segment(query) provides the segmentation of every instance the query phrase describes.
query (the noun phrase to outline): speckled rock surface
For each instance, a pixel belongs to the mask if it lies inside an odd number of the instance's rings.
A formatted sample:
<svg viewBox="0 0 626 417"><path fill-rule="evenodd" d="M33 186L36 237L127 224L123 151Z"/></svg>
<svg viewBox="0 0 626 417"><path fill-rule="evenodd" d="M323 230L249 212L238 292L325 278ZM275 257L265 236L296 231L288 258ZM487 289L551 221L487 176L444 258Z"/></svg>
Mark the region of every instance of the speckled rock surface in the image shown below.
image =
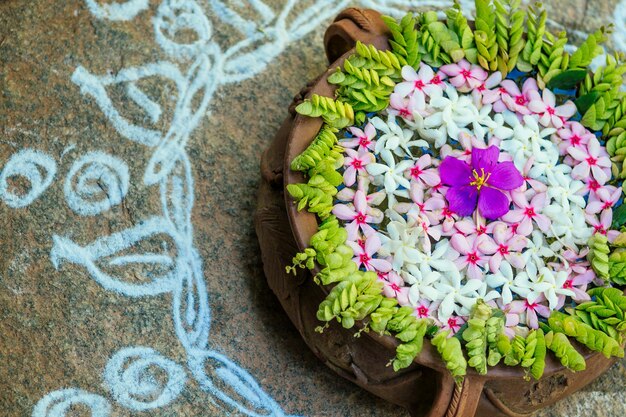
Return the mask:
<svg viewBox="0 0 626 417"><path fill-rule="evenodd" d="M106 256L150 254L164 249L174 261L182 257L188 243L197 251L211 311L207 348L222 354L247 371L285 413L307 416L403 416L407 414L340 379L317 360L300 339L265 282L252 221L259 179L259 160L285 115L293 95L326 67L321 37L331 15L350 2L299 2L286 22L296 21L314 3L326 3L332 12L318 10L301 21L310 25L305 32L277 43L261 54L252 54L233 69L206 73L206 79L215 78L217 86L196 128L188 133L185 149L195 196L183 243L162 230L114 253L116 242L101 240L113 235L130 242L131 237L119 233L143 228L147 219L163 215L159 185L145 184L144 173L156 149L128 139L128 133L71 79L79 66L96 76L123 77L128 69L170 60L184 74L194 59L174 55L155 39L155 20L166 1L127 1L132 6L148 5L130 20L97 19L97 11L117 2L108 0L0 0L0 167L15 166L37 177L15 155L28 147L51 159L57 171L50 185L30 203L16 209L4 190L0 194L0 415L9 417L31 415L37 403L62 389L79 389L99 398L92 415L134 415L141 410L152 416L239 415L196 379L187 362L191 348L177 332L180 327L174 319L177 291L161 289L161 294L151 295L120 291L121 286L102 284L102 270L119 282L140 285L167 274L149 265L128 265L119 260L105 263L90 244L97 240L112 251ZM176 2L205 15L212 28L206 32L223 53L252 35L260 38L253 47L233 52L235 58L269 42L275 22L287 2L269 0L265 11L257 1L187 1ZM135 83L162 112L144 111L129 100L137 92L121 82L105 88L112 105L132 124L166 135L181 108L176 105L177 84L159 75ZM621 416L626 414L626 361L621 361L592 385L538 416ZM94 198L115 202L115 193L123 189L124 166L128 167L128 188L120 202L90 215L71 191L77 184L73 169L85 155L96 151L111 155L116 161L111 166L123 186L107 188L108 176L99 174ZM546 1L555 25L585 33L613 20L617 0ZM113 356L139 346L151 348L166 361L165 369L178 378L168 391L155 386L167 383L167 372L155 365L150 369L151 380L139 378L140 386L157 389L135 395L115 378ZM233 7L244 22L258 22L257 26L228 23L220 6ZM28 192L28 182L8 177L9 190L17 194ZM75 248L60 254L57 235L89 251L89 256ZM352 4L389 6L412 4L411 0L353 2ZM73 405L74 415L89 415L86 405ZM39 415L60 416L50 408ZM626 22L617 22L618 30L625 30ZM277 55L267 64L262 57ZM230 393L223 382L217 389ZM177 42L188 41L182 32Z"/></svg>

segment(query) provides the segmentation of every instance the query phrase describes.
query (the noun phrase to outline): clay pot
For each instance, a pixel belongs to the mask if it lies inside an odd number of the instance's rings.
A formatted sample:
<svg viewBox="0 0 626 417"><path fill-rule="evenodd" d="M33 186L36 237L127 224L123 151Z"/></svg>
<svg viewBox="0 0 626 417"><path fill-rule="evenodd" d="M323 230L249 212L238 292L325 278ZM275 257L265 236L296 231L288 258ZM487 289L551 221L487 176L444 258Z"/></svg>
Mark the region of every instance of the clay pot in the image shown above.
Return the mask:
<svg viewBox="0 0 626 417"><path fill-rule="evenodd" d="M383 399L406 408L412 416L444 417L469 417L526 416L567 396L586 385L608 369L614 362L577 344L578 349L585 357L588 366L585 371L573 373L561 366L552 354L548 354L545 373L540 381L524 380L524 370L500 365L490 368L487 376L479 376L471 367L462 385L456 385L433 346L429 342L425 342L423 351L409 368L396 372L386 364L394 357L397 341L391 336L380 336L369 332L358 338L353 337L356 329L345 330L335 322L321 335L313 330L321 324L316 318L317 307L330 290L314 284L310 271L300 271L297 276L288 275L285 271L295 253L307 247L310 238L317 230L317 221L314 215L304 211L299 213L289 195L285 198L285 185L304 182L303 174L289 170L290 162L309 145L322 126L322 120L297 115L293 108L313 92L325 96L333 96L334 88L325 79L350 55L357 40L372 44L381 49L388 49L387 28L376 11L351 8L341 13L327 30L324 41L328 60L332 63L327 71L301 91L290 107L290 112L269 148L264 152L261 163L262 181L255 221L267 280L288 315L310 348L333 371Z"/></svg>

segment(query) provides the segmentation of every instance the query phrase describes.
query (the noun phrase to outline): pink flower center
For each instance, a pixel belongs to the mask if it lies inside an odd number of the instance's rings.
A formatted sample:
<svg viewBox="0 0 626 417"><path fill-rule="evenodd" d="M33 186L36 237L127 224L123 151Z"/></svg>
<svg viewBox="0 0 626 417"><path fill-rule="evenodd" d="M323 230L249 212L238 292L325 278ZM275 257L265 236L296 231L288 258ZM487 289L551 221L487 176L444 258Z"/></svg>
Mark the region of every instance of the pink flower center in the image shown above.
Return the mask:
<svg viewBox="0 0 626 417"><path fill-rule="evenodd" d="M554 108L548 106L546 110L551 116L555 115L556 112Z"/></svg>
<svg viewBox="0 0 626 417"><path fill-rule="evenodd" d="M357 159L354 159L351 164L354 168L358 170L363 168L362 161Z"/></svg>
<svg viewBox="0 0 626 417"><path fill-rule="evenodd" d="M452 317L448 319L447 323L449 328L451 329L455 329L459 327L459 325L456 317Z"/></svg>
<svg viewBox="0 0 626 417"><path fill-rule="evenodd" d="M498 252L503 255L505 255L509 254L509 250L508 246L502 245L499 246Z"/></svg>
<svg viewBox="0 0 626 417"><path fill-rule="evenodd" d="M364 214L359 212L356 216L355 219L357 223L358 224L362 224L366 223L366 217Z"/></svg>
<svg viewBox="0 0 626 417"><path fill-rule="evenodd" d="M415 88L419 90L422 90L425 86L424 82L421 80L416 80L414 83Z"/></svg>
<svg viewBox="0 0 626 417"><path fill-rule="evenodd" d="M468 70L462 70L461 73L462 76L466 79L470 78L472 75L470 71Z"/></svg>
<svg viewBox="0 0 626 417"><path fill-rule="evenodd" d="M418 179L419 177L423 172L423 170L418 166L414 166L416 167L411 168L410 173L413 178Z"/></svg>
<svg viewBox="0 0 626 417"><path fill-rule="evenodd" d="M526 105L527 101L526 98L522 95L518 95L520 96L516 96L516 101L515 99L516 104L522 106Z"/></svg>
<svg viewBox="0 0 626 417"><path fill-rule="evenodd" d="M442 83L442 81L438 74L435 76L434 76L430 82L430 83L434 85L438 85Z"/></svg>
<svg viewBox="0 0 626 417"><path fill-rule="evenodd" d="M591 156L589 156L586 160L589 166L595 166L597 163L598 162L597 159Z"/></svg>
<svg viewBox="0 0 626 417"><path fill-rule="evenodd" d="M363 239L358 239L357 242L358 246L363 249L365 248L365 240Z"/></svg>
<svg viewBox="0 0 626 417"><path fill-rule="evenodd" d="M404 118L408 118L412 116L412 113L407 109L409 108L403 108L399 110L399 112L400 116Z"/></svg>
<svg viewBox="0 0 626 417"><path fill-rule="evenodd" d="M614 203L613 201L608 201L603 205L603 209L608 209L612 207Z"/></svg>
<svg viewBox="0 0 626 417"><path fill-rule="evenodd" d="M599 234L606 235L607 233L607 231L604 226L600 224L601 225L595 225L594 228L596 233L601 233Z"/></svg>
<svg viewBox="0 0 626 417"><path fill-rule="evenodd" d="M592 191L596 191L602 186L595 180L591 180L588 184L588 188Z"/></svg>
<svg viewBox="0 0 626 417"><path fill-rule="evenodd" d="M487 231L485 226L480 226L478 227L477 227L476 231L478 235L482 235L486 233L486 231Z"/></svg>
<svg viewBox="0 0 626 417"><path fill-rule="evenodd" d="M520 224L519 223L515 223L515 224L510 225L512 233L515 234L517 234L517 230L518 230Z"/></svg>
<svg viewBox="0 0 626 417"><path fill-rule="evenodd" d="M525 216L529 217L530 218L535 217L536 215L534 207L527 207L524 212Z"/></svg>
<svg viewBox="0 0 626 417"><path fill-rule="evenodd" d="M397 293L398 292L402 289L395 283L392 283L390 286L393 291Z"/></svg>
<svg viewBox="0 0 626 417"><path fill-rule="evenodd" d="M538 305L537 303L529 303L528 300L526 300L524 301L526 309L529 310L534 311L535 309Z"/></svg>
<svg viewBox="0 0 626 417"><path fill-rule="evenodd" d="M359 255L359 259L360 263L364 265L368 265L370 260L371 260L370 256L366 253L363 253Z"/></svg>
<svg viewBox="0 0 626 417"><path fill-rule="evenodd" d="M423 306L420 306L416 308L417 313L420 318L424 318L428 316L429 312L429 310L427 307Z"/></svg>
<svg viewBox="0 0 626 417"><path fill-rule="evenodd" d="M364 136L360 137L359 138L359 144L364 147L368 147L371 143L371 142L368 137Z"/></svg>
<svg viewBox="0 0 626 417"><path fill-rule="evenodd" d="M570 139L570 143L574 146L576 146L580 144L582 139L581 140L580 136L574 134Z"/></svg>
<svg viewBox="0 0 626 417"><path fill-rule="evenodd" d="M480 259L480 258L476 252L472 252L467 255L467 261L472 264L475 266Z"/></svg>
<svg viewBox="0 0 626 417"><path fill-rule="evenodd" d="M442 215L447 218L452 218L452 217L454 213L448 208L446 207L442 209Z"/></svg>
<svg viewBox="0 0 626 417"><path fill-rule="evenodd" d="M485 84L481 84L480 86L475 89L479 91L479 92L483 92L487 89L486 88Z"/></svg>
<svg viewBox="0 0 626 417"><path fill-rule="evenodd" d="M569 289L573 287L573 279L569 279L565 281L562 287L565 289Z"/></svg>

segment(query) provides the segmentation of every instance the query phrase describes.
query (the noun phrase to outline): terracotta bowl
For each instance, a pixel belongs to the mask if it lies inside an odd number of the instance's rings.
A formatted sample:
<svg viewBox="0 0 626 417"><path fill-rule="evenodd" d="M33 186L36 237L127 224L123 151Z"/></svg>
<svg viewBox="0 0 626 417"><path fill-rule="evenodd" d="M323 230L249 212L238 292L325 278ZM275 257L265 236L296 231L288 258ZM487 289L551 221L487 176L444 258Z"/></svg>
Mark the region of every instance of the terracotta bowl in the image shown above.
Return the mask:
<svg viewBox="0 0 626 417"><path fill-rule="evenodd" d="M433 346L426 341L423 351L409 368L396 372L386 364L394 357L397 341L391 336L379 336L370 332L359 338L354 337L355 329L347 330L335 322L321 335L313 330L321 324L316 318L317 307L330 290L314 284L310 271L300 271L297 276L286 274L285 266L290 264L295 253L307 247L310 238L317 230L317 218L308 212L298 212L294 203L284 190L286 185L303 182L303 174L289 170L290 162L309 145L321 127L323 121L296 115L294 107L312 93L332 97L335 89L327 81L327 76L350 55L357 40L373 44L380 49L388 49L387 28L376 11L351 8L342 12L328 29L325 36L325 46L330 65L327 71L301 91L290 107L290 113L262 158L261 169L263 180L260 190L255 221L267 280L288 315L312 351L333 371L383 399L406 408L412 416L447 417L469 417L526 416L571 394L589 383L609 368L613 361L577 345L578 350L585 356L587 367L585 371L573 373L563 367L552 355L548 355L544 376L538 381L524 379L524 370L500 365L490 368L487 376L481 376L470 368L464 382L457 387Z"/></svg>

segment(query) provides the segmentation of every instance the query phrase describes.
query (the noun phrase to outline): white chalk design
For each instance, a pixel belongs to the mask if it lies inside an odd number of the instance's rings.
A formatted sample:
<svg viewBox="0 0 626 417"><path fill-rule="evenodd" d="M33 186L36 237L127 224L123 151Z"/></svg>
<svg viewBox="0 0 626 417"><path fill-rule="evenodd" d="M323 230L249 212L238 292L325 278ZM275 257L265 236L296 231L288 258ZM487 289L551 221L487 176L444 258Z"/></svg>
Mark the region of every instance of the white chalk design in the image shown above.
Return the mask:
<svg viewBox="0 0 626 417"><path fill-rule="evenodd" d="M10 208L22 208L28 206L46 190L50 186L54 179L57 168L56 162L49 156L39 151L28 149L23 149L11 157L4 167L0 176L0 197ZM28 191L23 194L18 194L10 189L9 179L15 177L22 177L28 181L30 187Z"/></svg>
<svg viewBox="0 0 626 417"><path fill-rule="evenodd" d="M90 152L74 162L66 178L64 189L66 200L71 209L78 214L85 215L95 215L108 210L122 201L128 192L130 179L128 167L125 162L118 158L101 152Z"/></svg>
<svg viewBox="0 0 626 417"><path fill-rule="evenodd" d="M124 21L133 19L137 15L149 7L149 0L128 0L124 2L117 2L117 0L84 0L93 16L99 19L106 19L114 21Z"/></svg>
<svg viewBox="0 0 626 417"><path fill-rule="evenodd" d="M32 417L66 417L71 408L78 405L89 408L90 413L90 417L110 417L111 407L109 403L104 397L78 389L71 388L52 392L39 401L33 410Z"/></svg>
<svg viewBox="0 0 626 417"><path fill-rule="evenodd" d="M118 352L109 360L104 373L104 380L116 401L125 407L134 411L144 411L162 407L174 401L184 389L187 377L184 368L150 348L144 347L125 348ZM166 374L166 380L164 384L160 384L153 374L155 367Z"/></svg>
<svg viewBox="0 0 626 417"><path fill-rule="evenodd" d="M120 135L149 149L151 156L143 172L143 185L159 190L162 211L128 228L89 242L75 242L71 237L55 235L50 256L56 269L67 263L82 268L104 289L133 298L168 295L172 300L174 331L186 354L187 370L148 347L132 347L121 350L112 357L104 372L104 381L119 406L137 412L170 405L185 389L188 374L207 395L211 404L249 416L285 417L284 411L259 385L247 371L209 346L211 315L201 259L195 248L191 215L194 205L194 183L187 145L194 131L209 114L211 101L218 87L248 79L263 71L288 45L310 33L353 2L347 0L287 1L279 11L258 0L161 0L152 19L154 39L164 55L162 60L120 70L113 74L98 75L79 65L70 77L90 103L95 103ZM128 190L128 173L117 158L97 154L88 161L100 167L89 170L84 158L75 163L66 182L66 197L71 208L79 214L96 214L122 201ZM70 403L82 403L92 408L93 417L109 416L110 404L102 397L74 389L51 392L35 407L33 417L62 417ZM148 0L103 3L104 0L84 0L95 18L113 21L130 20L148 8ZM409 8L450 6L453 1L433 0L362 0L357 4L397 16ZM216 19L240 32L244 38L229 46L219 45L213 36L214 23ZM95 190L88 182L97 178L107 178L108 207L93 203ZM146 80L174 86L174 94L151 96L145 85ZM163 386L145 372L153 366L163 369L169 378ZM125 115L125 107L131 101L146 115L142 118ZM126 92L126 100L116 103L109 94L112 88ZM165 105L174 109L166 128L161 128ZM80 169L85 179L80 187L67 189L75 177L81 178ZM473 10L473 0L462 0L461 4L468 13ZM132 264L133 271L144 271L137 274L126 274Z"/></svg>

